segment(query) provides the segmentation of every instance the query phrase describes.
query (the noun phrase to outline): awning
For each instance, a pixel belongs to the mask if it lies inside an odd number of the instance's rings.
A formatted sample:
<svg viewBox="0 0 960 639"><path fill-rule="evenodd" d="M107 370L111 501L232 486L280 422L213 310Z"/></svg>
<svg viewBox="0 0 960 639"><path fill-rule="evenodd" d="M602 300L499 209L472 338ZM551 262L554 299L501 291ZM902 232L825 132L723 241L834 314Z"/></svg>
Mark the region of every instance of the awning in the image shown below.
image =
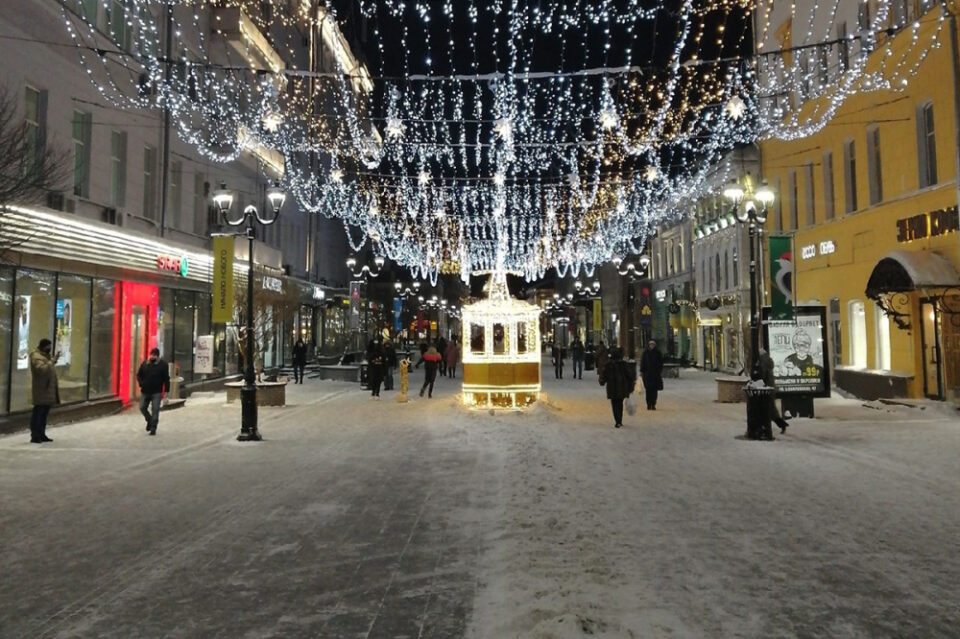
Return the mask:
<svg viewBox="0 0 960 639"><path fill-rule="evenodd" d="M901 293L917 290L951 288L960 287L960 275L948 259L938 253L929 251L912 251L894 250L877 263L870 276L865 293L869 299L876 299L881 295L888 293Z"/></svg>

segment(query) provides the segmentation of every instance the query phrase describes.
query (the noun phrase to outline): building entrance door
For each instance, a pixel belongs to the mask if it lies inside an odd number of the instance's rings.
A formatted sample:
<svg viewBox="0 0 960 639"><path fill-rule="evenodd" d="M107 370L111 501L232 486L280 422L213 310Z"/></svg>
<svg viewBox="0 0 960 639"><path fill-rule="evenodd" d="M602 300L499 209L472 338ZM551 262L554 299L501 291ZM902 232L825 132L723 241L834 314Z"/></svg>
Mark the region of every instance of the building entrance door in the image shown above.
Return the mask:
<svg viewBox="0 0 960 639"><path fill-rule="evenodd" d="M136 374L142 361L146 360L148 343L147 332L147 308L141 305L133 305L130 314L130 334L129 373L128 387L131 400L139 399L140 392Z"/></svg>
<svg viewBox="0 0 960 639"><path fill-rule="evenodd" d="M942 316L935 300L923 299L920 304L922 349L923 353L924 391L928 398L939 400L945 399L944 393L942 357Z"/></svg>
<svg viewBox="0 0 960 639"><path fill-rule="evenodd" d="M139 386L136 380L136 374L141 362L145 359L150 349L157 346L157 311L159 303L158 287L139 283L122 282L123 299L119 340L120 350L118 378L120 398L124 404L137 400L139 396Z"/></svg>

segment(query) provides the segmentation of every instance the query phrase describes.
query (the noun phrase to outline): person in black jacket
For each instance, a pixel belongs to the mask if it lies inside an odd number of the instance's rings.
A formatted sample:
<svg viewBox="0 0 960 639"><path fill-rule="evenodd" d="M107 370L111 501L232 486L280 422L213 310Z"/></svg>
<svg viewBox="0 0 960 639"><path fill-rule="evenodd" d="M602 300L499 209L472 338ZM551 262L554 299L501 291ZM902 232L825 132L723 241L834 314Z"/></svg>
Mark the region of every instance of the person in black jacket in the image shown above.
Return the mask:
<svg viewBox="0 0 960 639"><path fill-rule="evenodd" d="M663 389L663 381L662 377L663 363L663 356L654 340L650 340L647 348L642 355L640 365L640 370L645 389L647 410L656 410L656 405L658 397L658 392Z"/></svg>
<svg viewBox="0 0 960 639"><path fill-rule="evenodd" d="M551 349L552 360L555 371L555 376L558 380L563 378L563 374L564 354L563 349L559 343L554 342Z"/></svg>
<svg viewBox="0 0 960 639"><path fill-rule="evenodd" d="M624 400L632 393L635 383L635 377L632 366L622 359L622 348L610 348L609 353L609 360L599 374L599 384L606 386L606 394L611 403L616 428L622 427Z"/></svg>
<svg viewBox="0 0 960 639"><path fill-rule="evenodd" d="M394 384L393 373L398 364L397 354L394 346L392 342L388 340L383 343L384 373L384 379L383 386L384 390L394 390Z"/></svg>
<svg viewBox="0 0 960 639"><path fill-rule="evenodd" d="M307 357L307 349L306 345L302 339L298 339L293 348L293 363L295 383L303 384L304 373Z"/></svg>
<svg viewBox="0 0 960 639"><path fill-rule="evenodd" d="M150 352L149 358L142 363L137 373L137 378L141 392L139 405L140 411L146 421L146 429L149 435L156 435L161 401L164 393L169 392L170 386L169 368L167 363L160 358L160 352L158 348L153 348ZM152 414L148 409L148 405L152 410Z"/></svg>
<svg viewBox="0 0 960 639"><path fill-rule="evenodd" d="M582 379L585 349L583 342L577 336L571 344L571 350L573 369L573 379Z"/></svg>
<svg viewBox="0 0 960 639"><path fill-rule="evenodd" d="M371 340L368 346L366 357L368 365L368 378L371 390L371 397L379 400L381 387L385 372L385 365L383 349L382 345L377 341Z"/></svg>

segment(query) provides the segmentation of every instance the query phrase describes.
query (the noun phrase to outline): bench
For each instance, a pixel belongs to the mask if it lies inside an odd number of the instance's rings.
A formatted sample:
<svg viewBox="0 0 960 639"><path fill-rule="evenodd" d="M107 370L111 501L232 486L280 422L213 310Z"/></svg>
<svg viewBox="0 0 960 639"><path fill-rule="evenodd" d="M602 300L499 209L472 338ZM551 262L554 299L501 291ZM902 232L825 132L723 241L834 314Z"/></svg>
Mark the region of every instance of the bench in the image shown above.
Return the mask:
<svg viewBox="0 0 960 639"><path fill-rule="evenodd" d="M717 401L721 403L739 403L745 401L744 386L749 382L749 378L745 377L718 377L714 379L717 383Z"/></svg>
<svg viewBox="0 0 960 639"><path fill-rule="evenodd" d="M315 367L315 374L311 375L311 378L317 378L323 380L327 380L353 382L360 382L360 365L322 365Z"/></svg>
<svg viewBox="0 0 960 639"><path fill-rule="evenodd" d="M664 378L674 378L679 379L680 375L680 371L681 367L680 364L671 363L667 363L663 365L662 376Z"/></svg>
<svg viewBox="0 0 960 639"><path fill-rule="evenodd" d="M288 378L287 380L272 382L256 382L257 394L257 406L285 406L285 390L286 386L289 382ZM227 404L232 403L240 400L241 394L241 388L245 385L243 381L224 383L227 393Z"/></svg>

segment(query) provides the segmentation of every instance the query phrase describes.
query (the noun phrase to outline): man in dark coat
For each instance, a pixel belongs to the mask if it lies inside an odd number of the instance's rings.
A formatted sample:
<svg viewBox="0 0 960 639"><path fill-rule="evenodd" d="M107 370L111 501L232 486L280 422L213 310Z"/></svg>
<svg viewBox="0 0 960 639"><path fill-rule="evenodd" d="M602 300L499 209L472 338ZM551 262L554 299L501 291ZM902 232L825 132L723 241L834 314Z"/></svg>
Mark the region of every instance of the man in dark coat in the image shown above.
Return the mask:
<svg viewBox="0 0 960 639"><path fill-rule="evenodd" d="M646 402L648 410L656 410L656 405L658 397L658 392L663 389L663 381L662 377L663 363L663 356L654 340L650 340L647 348L642 355L640 365L640 370L645 388Z"/></svg>
<svg viewBox="0 0 960 639"><path fill-rule="evenodd" d="M149 358L142 363L137 373L137 377L141 393L139 405L140 411L146 421L146 429L150 435L156 435L161 402L164 392L169 392L170 385L169 368L167 363L160 358L160 352L158 348L153 348L150 352ZM152 414L148 409L148 405L152 410Z"/></svg>
<svg viewBox="0 0 960 639"><path fill-rule="evenodd" d="M48 417L51 406L60 403L57 377L55 366L60 354L51 355L52 343L50 339L42 338L39 343L36 350L30 355L29 361L32 385L31 390L33 408L30 421L31 435L31 443L39 443L52 442L53 440L47 437L45 431Z"/></svg>
<svg viewBox="0 0 960 639"><path fill-rule="evenodd" d="M624 400L632 393L635 383L635 378L632 366L622 359L622 349L612 347L609 351L609 359L599 374L599 384L606 386L606 397L610 400L616 429L622 426Z"/></svg>
<svg viewBox="0 0 960 639"><path fill-rule="evenodd" d="M584 360L584 356L585 350L583 342L577 337L571 344L571 350L573 370L573 379L582 379Z"/></svg>
<svg viewBox="0 0 960 639"><path fill-rule="evenodd" d="M438 353L442 356L446 353L446 350L448 342L445 338L441 336L437 341L436 346ZM445 358L442 357L439 365L439 376L446 376L446 363Z"/></svg>
<svg viewBox="0 0 960 639"><path fill-rule="evenodd" d="M293 348L293 363L295 382L301 384L303 383L304 372L307 359L307 348L305 342L299 338Z"/></svg>
<svg viewBox="0 0 960 639"><path fill-rule="evenodd" d="M396 351L392 341L387 340L383 345L384 373L384 381L383 386L384 390L393 390L394 384L393 373L398 363Z"/></svg>
<svg viewBox="0 0 960 639"><path fill-rule="evenodd" d="M775 365L773 360L767 351L761 348L758 352L758 364L759 374L765 385L772 388L776 388L774 371ZM783 419L777 408L775 399L770 399L770 414L771 420L781 429L781 433L784 433L789 425L787 421Z"/></svg>
<svg viewBox="0 0 960 639"><path fill-rule="evenodd" d="M558 380L563 378L563 372L564 356L563 349L559 343L554 342L551 350L552 360L555 370L555 376Z"/></svg>
<svg viewBox="0 0 960 639"><path fill-rule="evenodd" d="M371 397L379 400L381 387L385 372L385 365L383 347L378 341L371 340L368 346L366 355L368 367L368 378L371 391Z"/></svg>

